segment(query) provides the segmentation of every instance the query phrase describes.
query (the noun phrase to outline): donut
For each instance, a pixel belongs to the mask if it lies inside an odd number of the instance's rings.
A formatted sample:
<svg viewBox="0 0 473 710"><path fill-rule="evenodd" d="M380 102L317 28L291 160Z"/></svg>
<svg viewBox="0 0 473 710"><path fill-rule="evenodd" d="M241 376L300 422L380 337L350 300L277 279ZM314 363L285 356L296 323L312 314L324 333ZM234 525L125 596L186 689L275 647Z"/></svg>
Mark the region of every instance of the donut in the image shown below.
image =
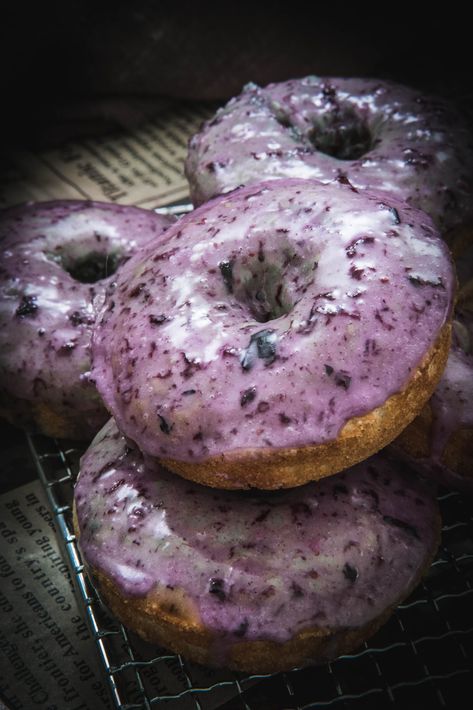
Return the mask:
<svg viewBox="0 0 473 710"><path fill-rule="evenodd" d="M453 326L454 336L445 371L433 395L420 414L402 433L394 444L411 457L413 464L425 475L433 478L443 485L473 494L473 315L457 311Z"/></svg>
<svg viewBox="0 0 473 710"><path fill-rule="evenodd" d="M168 230L165 244L152 243L122 268L94 329L92 378L120 429L147 456L159 458L168 468L198 482L222 488L268 488L289 487L342 470L374 453L393 439L418 414L438 383L448 354L454 276L448 251L427 215L398 202L356 190L345 183L323 184L299 178L266 182L236 190L199 207Z"/></svg>
<svg viewBox="0 0 473 710"><path fill-rule="evenodd" d="M428 568L438 546L440 525L437 503L426 484L394 460L378 455L339 475L292 490L264 492L216 491L168 473L157 461L145 462L140 452L129 447L112 420L101 431L83 457L75 493L75 528L84 562L95 579L102 598L121 621L149 642L160 644L197 662L216 666L221 665L248 672L274 672L312 663L321 663L351 651L379 628L400 601L409 595Z"/></svg>
<svg viewBox="0 0 473 710"><path fill-rule="evenodd" d="M41 203L30 203L4 210L0 215L0 413L13 423L54 437L90 440L107 420L107 413L94 386L89 380L91 330L95 320L95 304L100 305L119 265L123 263L142 245L153 237L159 237L172 221L168 218L133 207L85 201L53 201Z"/></svg>
<svg viewBox="0 0 473 710"><path fill-rule="evenodd" d="M346 179L357 188L383 191L427 212L444 232L473 221L473 149L469 129L451 106L439 98L427 97L417 90L380 80L309 77L261 87L251 83L235 98L217 112L190 141L186 169L194 204L200 204L211 197L240 186L280 177L314 178L326 182L339 178Z"/></svg>

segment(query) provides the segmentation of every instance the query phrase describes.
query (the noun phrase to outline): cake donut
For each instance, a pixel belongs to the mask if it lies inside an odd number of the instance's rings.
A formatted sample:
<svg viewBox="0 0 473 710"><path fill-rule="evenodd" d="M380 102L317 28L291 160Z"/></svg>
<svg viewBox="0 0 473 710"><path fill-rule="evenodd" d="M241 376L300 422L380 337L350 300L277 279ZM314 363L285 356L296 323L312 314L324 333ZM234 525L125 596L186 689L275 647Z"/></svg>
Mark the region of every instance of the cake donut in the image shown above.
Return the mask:
<svg viewBox="0 0 473 710"><path fill-rule="evenodd" d="M30 203L2 211L0 219L0 413L15 424L40 431L51 436L91 439L107 419L107 413L93 384L89 381L91 332L95 319L95 304L100 305L119 265L127 260L136 250L153 237L158 238L173 220L138 208L86 201L55 201L42 203Z"/></svg>
<svg viewBox="0 0 473 710"><path fill-rule="evenodd" d="M159 458L170 469L199 482L223 488L285 488L337 472L369 456L392 440L421 410L440 378L448 354L454 277L447 249L426 214L387 198L361 192L344 183L327 184L295 179L273 181L240 189L211 201L183 218L167 232L166 243L152 243L122 268L94 329L92 377L121 431L146 455Z"/></svg>
<svg viewBox="0 0 473 710"><path fill-rule="evenodd" d="M199 663L228 667L247 672L274 672L311 663L322 663L352 650L379 628L400 601L408 596L428 568L438 546L440 526L437 504L426 484L397 462L378 455L332 478L287 491L255 492L216 491L169 473L155 461L145 463L140 452L129 448L112 419L101 431L83 457L75 494L75 527L83 560L96 581L101 597L122 622L150 642L161 644Z"/></svg>
<svg viewBox="0 0 473 710"><path fill-rule="evenodd" d="M473 146L469 129L452 107L439 98L427 97L417 90L380 80L310 77L262 87L249 83L240 95L218 110L214 118L204 123L201 131L190 140L186 171L194 203L199 204L213 196L243 185L252 184L267 179L286 177L314 178L326 182L342 177L358 188L387 192L427 212L444 232L473 220Z"/></svg>
<svg viewBox="0 0 473 710"><path fill-rule="evenodd" d="M456 488L468 493L473 493L473 314L458 311L453 324L453 340L445 371L433 395L420 414L402 433L395 443L412 458L416 468L445 486Z"/></svg>

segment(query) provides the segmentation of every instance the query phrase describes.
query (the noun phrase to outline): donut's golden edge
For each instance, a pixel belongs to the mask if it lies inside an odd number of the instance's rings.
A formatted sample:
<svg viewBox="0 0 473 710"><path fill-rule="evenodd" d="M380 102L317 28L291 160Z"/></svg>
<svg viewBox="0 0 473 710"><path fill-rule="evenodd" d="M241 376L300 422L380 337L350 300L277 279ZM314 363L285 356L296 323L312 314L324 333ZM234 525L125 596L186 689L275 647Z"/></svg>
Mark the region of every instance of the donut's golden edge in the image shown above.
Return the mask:
<svg viewBox="0 0 473 710"><path fill-rule="evenodd" d="M122 594L115 583L100 570L89 568L101 597L115 616L128 628L135 632L147 642L160 645L197 663L215 667L224 667L247 673L274 673L304 666L325 663L354 650L375 633L388 619L394 610L416 587L428 571L440 544L441 520L437 513L435 538L431 548L426 553L424 563L403 594L380 614L362 627L334 629L326 627L315 627L303 630L287 641L259 640L245 641L226 635L223 646L219 635L204 627L195 606L182 590L156 589L144 597L127 597ZM80 534L77 515L74 507L74 529L78 539Z"/></svg>
<svg viewBox="0 0 473 710"><path fill-rule="evenodd" d="M350 419L344 426L336 440L323 444L300 448L239 450L216 456L195 463L162 458L163 465L187 479L212 487L231 489L255 488L270 489L293 487L337 473L369 457L390 443L417 417L435 389L446 366L451 340L451 323L447 322L443 327L438 338L417 369L404 389L388 398L384 404L365 415Z"/></svg>

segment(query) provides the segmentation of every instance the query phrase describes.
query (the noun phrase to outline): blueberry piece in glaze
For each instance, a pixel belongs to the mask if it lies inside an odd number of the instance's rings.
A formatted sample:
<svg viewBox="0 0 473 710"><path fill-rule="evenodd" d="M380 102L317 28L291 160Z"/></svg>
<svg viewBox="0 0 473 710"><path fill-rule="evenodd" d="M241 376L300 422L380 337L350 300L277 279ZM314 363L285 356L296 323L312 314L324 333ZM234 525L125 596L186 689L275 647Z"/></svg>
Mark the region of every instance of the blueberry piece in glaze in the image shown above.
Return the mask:
<svg viewBox="0 0 473 710"><path fill-rule="evenodd" d="M22 297L20 304L16 310L15 315L19 318L36 318L38 310L37 297L36 295L26 295Z"/></svg>

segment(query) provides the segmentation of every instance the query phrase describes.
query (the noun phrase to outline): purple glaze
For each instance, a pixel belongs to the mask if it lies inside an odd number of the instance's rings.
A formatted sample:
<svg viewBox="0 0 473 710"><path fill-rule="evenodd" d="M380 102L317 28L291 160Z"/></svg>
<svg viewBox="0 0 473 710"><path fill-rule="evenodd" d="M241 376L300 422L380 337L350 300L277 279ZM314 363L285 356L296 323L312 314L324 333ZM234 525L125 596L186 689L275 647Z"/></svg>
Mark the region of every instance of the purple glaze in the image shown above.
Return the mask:
<svg viewBox="0 0 473 710"><path fill-rule="evenodd" d="M213 196L242 185L280 177L316 178L326 183L344 175L356 188L384 191L426 211L444 231L473 217L473 152L470 132L451 106L441 99L425 96L416 90L380 80L324 78L311 76L301 80L293 80L263 88L250 84L215 115L190 142L186 170L194 203L198 204Z"/></svg>
<svg viewBox="0 0 473 710"><path fill-rule="evenodd" d="M95 263L103 256L116 265L125 261L143 244L161 235L173 220L141 209L110 204L81 201L56 201L43 203L30 203L2 211L0 219L0 404L3 409L11 411L19 424L33 427L31 403L44 403L60 417L75 418L75 437L90 439L107 419L107 413L93 385L89 380L91 332L98 306L102 304L107 289L114 280L111 276L92 283L82 283L71 276L66 269L71 269L89 254L93 254Z"/></svg>
<svg viewBox="0 0 473 710"><path fill-rule="evenodd" d="M197 209L168 230L166 245L152 244L123 267L99 319L93 342L93 378L121 430L148 455L190 461L241 449L304 446L334 440L345 423L354 416L366 414L404 387L450 316L454 281L450 257L427 215L385 197L354 191L345 184L324 185L309 180L279 180L237 190Z"/></svg>
<svg viewBox="0 0 473 710"><path fill-rule="evenodd" d="M181 588L195 603L205 627L246 639L271 638L283 641L307 627L320 625L340 628L364 625L405 594L429 555L434 553L438 528L438 508L429 490L410 470L405 472L396 460L379 455L333 477L292 490L259 494L221 491L200 486L167 472L156 462L145 465L139 451L129 449L112 419L101 431L83 457L75 495L80 532L80 546L85 562L112 578L124 596L143 596L157 587Z"/></svg>

